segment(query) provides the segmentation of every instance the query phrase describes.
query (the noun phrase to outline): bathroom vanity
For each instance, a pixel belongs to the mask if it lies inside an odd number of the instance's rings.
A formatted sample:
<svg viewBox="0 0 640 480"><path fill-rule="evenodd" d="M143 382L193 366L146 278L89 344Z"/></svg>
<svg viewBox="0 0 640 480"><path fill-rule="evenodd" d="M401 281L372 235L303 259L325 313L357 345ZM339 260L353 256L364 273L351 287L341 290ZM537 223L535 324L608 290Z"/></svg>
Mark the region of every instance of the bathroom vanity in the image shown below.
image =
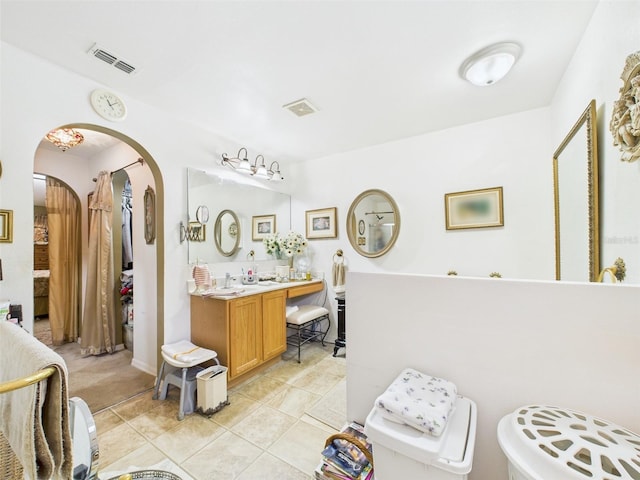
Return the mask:
<svg viewBox="0 0 640 480"><path fill-rule="evenodd" d="M232 387L277 362L286 348L286 309L287 299L322 291L324 287L323 280L302 281L263 286L253 286L236 295L222 296L203 296L196 294L191 294L191 341L196 345L215 350L221 364L228 367L228 386Z"/></svg>

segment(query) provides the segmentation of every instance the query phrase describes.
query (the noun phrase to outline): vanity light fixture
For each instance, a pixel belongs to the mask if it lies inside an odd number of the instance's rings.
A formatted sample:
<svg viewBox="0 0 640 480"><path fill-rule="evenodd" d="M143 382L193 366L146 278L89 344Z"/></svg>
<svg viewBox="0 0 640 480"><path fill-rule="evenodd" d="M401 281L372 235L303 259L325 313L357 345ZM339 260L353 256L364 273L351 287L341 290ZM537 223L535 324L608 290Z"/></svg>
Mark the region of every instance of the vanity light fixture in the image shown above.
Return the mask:
<svg viewBox="0 0 640 480"><path fill-rule="evenodd" d="M512 42L504 42L491 45L478 51L465 60L461 66L459 72L462 78L477 86L487 86L495 83L507 75L519 57L522 48L517 44Z"/></svg>
<svg viewBox="0 0 640 480"><path fill-rule="evenodd" d="M250 162L247 157L248 154L246 148L242 147L239 151L236 157L230 157L225 153L222 154L222 159L221 164L231 168L241 173L253 176L261 179L274 181L276 182L283 181L284 179L280 172L280 167L277 161L272 162L269 168L267 169L263 155L258 155L253 163Z"/></svg>
<svg viewBox="0 0 640 480"><path fill-rule="evenodd" d="M273 161L275 162L272 162L269 168L268 173L271 181L278 182L285 180L280 171L280 167L278 161ZM276 166L274 170L274 165Z"/></svg>
<svg viewBox="0 0 640 480"><path fill-rule="evenodd" d="M269 179L269 177L267 169L264 162L264 158L261 154L256 157L255 163L253 166L253 175L258 178L267 179ZM262 159L260 165L258 165L258 159Z"/></svg>
<svg viewBox="0 0 640 480"><path fill-rule="evenodd" d="M73 129L67 128L51 130L45 137L49 141L59 148L64 152L69 149L80 144L84 141L84 136L79 132Z"/></svg>

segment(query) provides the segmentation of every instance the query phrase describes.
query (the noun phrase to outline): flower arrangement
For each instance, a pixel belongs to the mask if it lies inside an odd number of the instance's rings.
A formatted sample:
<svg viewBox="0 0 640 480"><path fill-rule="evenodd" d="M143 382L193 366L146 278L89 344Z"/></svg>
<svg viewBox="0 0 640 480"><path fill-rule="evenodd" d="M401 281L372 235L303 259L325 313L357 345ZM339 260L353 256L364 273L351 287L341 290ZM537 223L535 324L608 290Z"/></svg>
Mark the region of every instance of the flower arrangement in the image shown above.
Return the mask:
<svg viewBox="0 0 640 480"><path fill-rule="evenodd" d="M302 254L307 247L307 241L301 234L291 231L284 236L280 233L268 234L263 240L267 254L272 254L277 258L282 258L285 256L290 258L294 255Z"/></svg>

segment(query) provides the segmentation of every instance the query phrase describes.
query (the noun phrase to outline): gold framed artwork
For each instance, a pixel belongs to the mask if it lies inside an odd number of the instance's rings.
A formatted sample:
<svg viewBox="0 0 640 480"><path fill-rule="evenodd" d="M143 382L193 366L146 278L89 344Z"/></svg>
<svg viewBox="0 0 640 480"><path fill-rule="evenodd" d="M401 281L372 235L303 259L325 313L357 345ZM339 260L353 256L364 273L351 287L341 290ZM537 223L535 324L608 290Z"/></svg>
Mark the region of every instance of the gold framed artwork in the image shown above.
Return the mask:
<svg viewBox="0 0 640 480"><path fill-rule="evenodd" d="M478 228L495 227L504 226L503 209L503 187L490 188L475 190L450 193L445 194L445 208L446 230Z"/></svg>
<svg viewBox="0 0 640 480"><path fill-rule="evenodd" d="M306 238L309 239L336 238L337 236L337 222L336 224L337 210L336 206L329 208L306 211Z"/></svg>
<svg viewBox="0 0 640 480"><path fill-rule="evenodd" d="M269 215L255 216L252 217L252 240L256 241L265 239L264 238L268 235L276 233L276 217L274 213L273 215Z"/></svg>
<svg viewBox="0 0 640 480"><path fill-rule="evenodd" d="M13 210L0 210L0 242L5 243L13 243Z"/></svg>
<svg viewBox="0 0 640 480"><path fill-rule="evenodd" d="M144 200L144 228L145 240L147 244L153 244L155 240L156 234L155 209L155 194L153 189L149 186L145 189Z"/></svg>

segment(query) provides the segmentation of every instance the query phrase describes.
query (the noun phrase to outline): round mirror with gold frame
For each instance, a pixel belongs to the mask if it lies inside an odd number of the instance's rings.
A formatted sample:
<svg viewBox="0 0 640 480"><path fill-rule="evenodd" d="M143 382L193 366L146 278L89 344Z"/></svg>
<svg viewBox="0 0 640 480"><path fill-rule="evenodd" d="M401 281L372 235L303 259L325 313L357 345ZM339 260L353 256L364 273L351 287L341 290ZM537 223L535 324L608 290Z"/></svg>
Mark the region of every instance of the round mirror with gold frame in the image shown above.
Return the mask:
<svg viewBox="0 0 640 480"><path fill-rule="evenodd" d="M240 224L237 215L231 210L226 209L220 212L220 213L216 219L214 227L214 239L216 247L220 254L226 257L229 257L237 253L240 243Z"/></svg>
<svg viewBox="0 0 640 480"><path fill-rule="evenodd" d="M398 207L393 198L386 192L376 189L371 189L363 192L352 202L347 217L347 231L349 240L353 248L361 255L372 258L384 255L392 248L398 238L400 227L400 216Z"/></svg>

